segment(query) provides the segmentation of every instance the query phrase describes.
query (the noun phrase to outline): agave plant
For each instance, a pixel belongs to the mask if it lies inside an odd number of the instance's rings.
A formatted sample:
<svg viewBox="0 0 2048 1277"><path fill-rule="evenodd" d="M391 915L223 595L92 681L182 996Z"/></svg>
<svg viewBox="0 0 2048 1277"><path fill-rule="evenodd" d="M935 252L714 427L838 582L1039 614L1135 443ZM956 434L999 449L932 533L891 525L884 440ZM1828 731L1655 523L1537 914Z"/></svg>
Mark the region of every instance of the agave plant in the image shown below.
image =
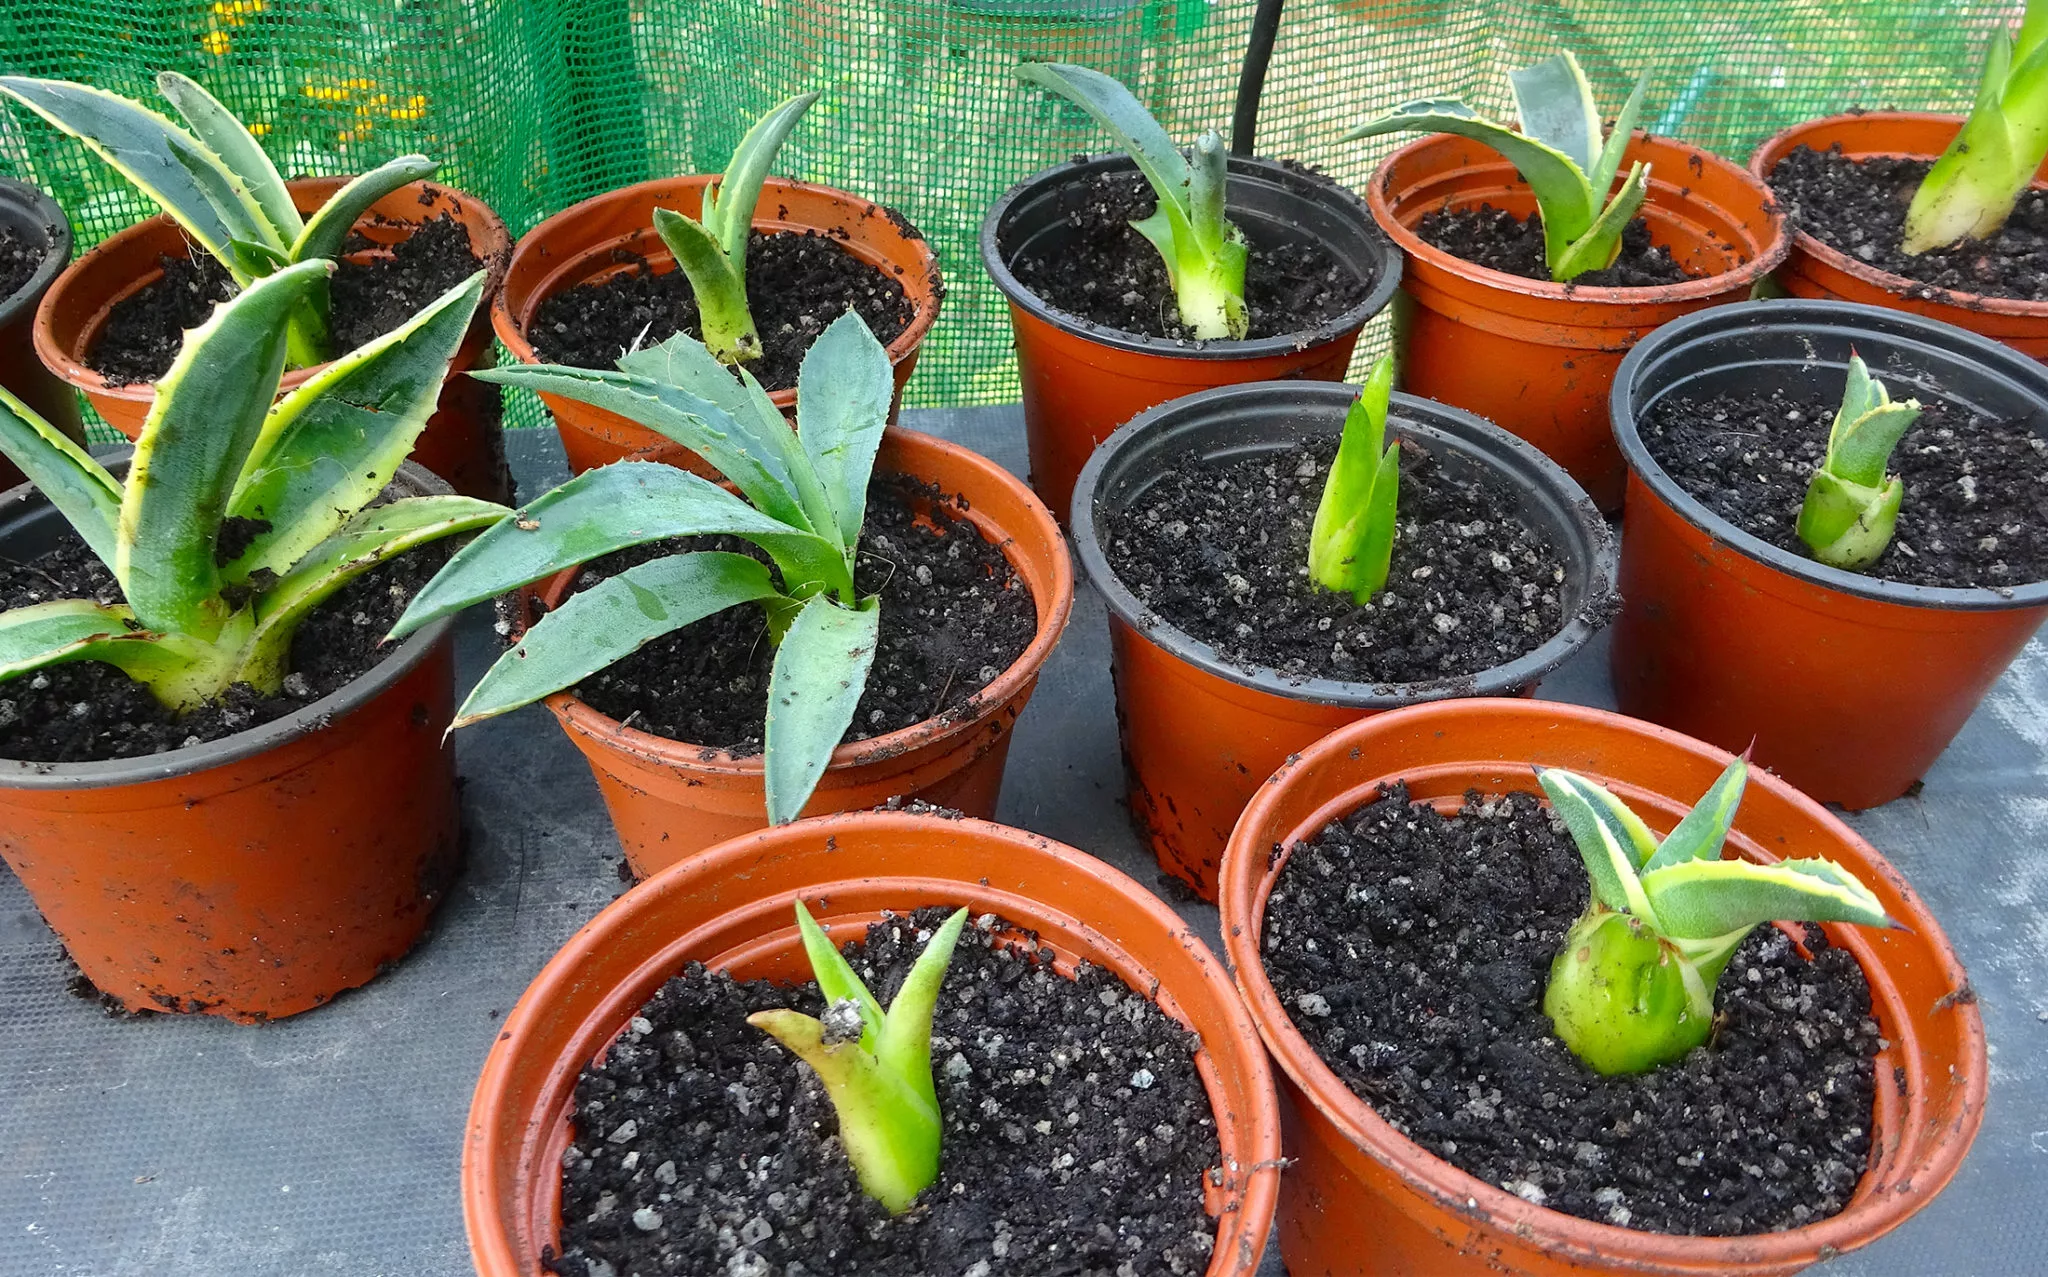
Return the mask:
<svg viewBox="0 0 2048 1277"><path fill-rule="evenodd" d="M1552 279L1562 283L1615 263L1624 231L1648 194L1649 165L1634 163L1619 188L1609 195L1643 103L1649 77L1642 76L1604 140L1602 120L1590 86L1574 54L1566 51L1508 76L1522 131L1485 119L1459 99L1431 98L1409 102L1344 134L1344 141L1412 131L1452 133L1484 143L1508 158L1533 191L1544 230L1547 263Z"/></svg>
<svg viewBox="0 0 2048 1277"><path fill-rule="evenodd" d="M1555 959L1543 1004L1559 1038L1584 1062L1602 1074L1638 1073L1675 1061L1708 1040L1714 1022L1714 987L1739 945L1755 927L1769 921L1841 921L1879 927L1893 926L1875 895L1843 867L1826 859L1789 859L1767 866L1721 855L1749 775L1746 758L1733 760L1703 798L1661 842L1634 811L1608 790L1572 772L1540 768L1537 776L1577 846L1591 881L1591 900Z"/></svg>
<svg viewBox="0 0 2048 1277"><path fill-rule="evenodd" d="M1998 232L2048 156L2048 2L2029 0L2016 39L2003 28L1992 34L1974 105L1962 129L1927 174L1909 207L1904 224L1903 252L1916 254Z"/></svg>
<svg viewBox="0 0 2048 1277"><path fill-rule="evenodd" d="M1824 460L1811 477L1796 529L1818 561L1850 570L1862 570L1882 555L1893 535L1905 492L1901 478L1887 473L1890 457L1923 409L1917 400L1893 402L1883 384L1869 374L1865 363L1852 352L1843 400L1832 423Z"/></svg>
<svg viewBox="0 0 2048 1277"><path fill-rule="evenodd" d="M740 497L688 471L657 463L626 461L588 471L549 492L457 553L414 599L392 636L614 551L671 538L724 534L747 540L766 552L776 570L746 554L718 551L683 552L638 565L573 596L540 621L486 673L457 713L456 728L515 709L573 685L659 637L732 606L760 605L775 647L765 731L766 804L770 823L782 824L799 814L852 720L873 658L880 620L879 598L858 594L853 573L871 471L891 402L892 380L887 354L855 311L831 323L807 353L799 373L798 430L793 432L753 375L721 365L703 344L683 334L620 359L617 372L554 366L513 366L471 373L484 380L553 394L616 412L696 452L730 480Z"/></svg>
<svg viewBox="0 0 2048 1277"><path fill-rule="evenodd" d="M58 663L90 659L111 664L147 686L168 708L190 710L241 682L275 694L286 675L292 637L310 611L358 575L411 548L496 521L509 511L462 495L408 497L374 507L432 413L444 377L482 294L483 273L452 289L404 325L343 356L281 400L276 398L286 361L288 318L327 277L333 263L309 260L256 280L192 333L157 389L124 483L15 397L0 388L0 450L20 468L114 574L125 603L61 600L0 612L0 682Z"/></svg>
<svg viewBox="0 0 2048 1277"><path fill-rule="evenodd" d="M745 273L747 247L759 193L777 152L802 116L821 95L815 91L796 96L778 105L750 129L734 152L721 179L704 192L700 221L667 209L655 209L652 224L688 280L698 305L703 342L720 361L734 365L757 359L763 350L746 294Z"/></svg>
<svg viewBox="0 0 2048 1277"><path fill-rule="evenodd" d="M817 1072L838 1117L840 1138L864 1190L894 1213L902 1213L938 1176L942 1126L931 1067L931 1029L938 995L969 911L961 907L934 931L889 1007L885 1011L799 900L795 907L804 946L826 1006L822 1019L785 1009L756 1012L748 1022L768 1033Z"/></svg>
<svg viewBox="0 0 2048 1277"><path fill-rule="evenodd" d="M1020 78L1066 97L1100 124L1130 156L1156 193L1156 212L1131 225L1157 248L1165 262L1182 324L1198 339L1244 338L1250 326L1243 294L1249 250L1241 231L1226 217L1227 155L1220 135L1210 130L1197 139L1189 158L1126 87L1113 78L1088 68L1062 63L1026 63L1017 69Z"/></svg>
<svg viewBox="0 0 2048 1277"><path fill-rule="evenodd" d="M281 176L254 136L196 81L167 70L157 76L157 88L189 125L189 130L135 101L87 85L17 76L0 77L0 88L62 132L79 140L156 203L242 287L297 263L337 257L356 221L376 202L406 184L432 175L439 166L421 154L398 157L350 181L309 219L301 217ZM333 357L325 276L306 289L290 320L288 358L294 367L311 366Z"/></svg>
<svg viewBox="0 0 2048 1277"><path fill-rule="evenodd" d="M1376 365L1346 417L1338 452L1325 482L1312 527L1309 552L1309 572L1313 582L1331 591L1350 593L1361 606L1384 587L1390 569L1399 491L1399 443L1385 440L1393 374L1393 358L1385 355Z"/></svg>

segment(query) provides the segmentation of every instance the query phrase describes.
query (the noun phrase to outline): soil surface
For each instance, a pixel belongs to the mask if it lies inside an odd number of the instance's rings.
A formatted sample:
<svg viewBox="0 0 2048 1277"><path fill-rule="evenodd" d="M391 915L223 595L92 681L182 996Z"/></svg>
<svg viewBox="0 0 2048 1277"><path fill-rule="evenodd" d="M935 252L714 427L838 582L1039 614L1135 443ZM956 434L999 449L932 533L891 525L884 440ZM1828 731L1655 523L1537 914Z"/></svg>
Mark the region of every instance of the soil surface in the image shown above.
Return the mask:
<svg viewBox="0 0 2048 1277"><path fill-rule="evenodd" d="M1892 456L1891 470L1903 479L1906 489L1893 541L1866 573L1880 579L1935 587L2011 587L2048 579L2048 442L2019 425L1990 419L1931 399ZM1719 396L1702 401L1668 396L1640 423L1642 439L1656 461L1684 490L1736 526L1791 553L1812 557L1795 530L1810 476L1822 461L1839 398L1792 396L1780 391L1767 396ZM1895 399L1914 398L1904 386L1892 384Z"/></svg>
<svg viewBox="0 0 2048 1277"><path fill-rule="evenodd" d="M1805 927L1809 962L1776 926L1761 926L1743 943L1719 982L1715 1038L1674 1065L1635 1077L1604 1077L1583 1066L1554 1036L1540 1005L1553 957L1589 897L1584 869L1569 837L1527 792L1484 804L1471 795L1455 819L1410 803L1398 787L1296 849L1270 898L1264 934L1268 975L1297 1028L1352 1090L1404 1134L1461 1169L1529 1200L1576 1216L1654 1232L1721 1236L1782 1230L1832 1215L1844 1208L1865 1167L1874 1109L1873 1056L1881 1043L1864 976L1852 956Z"/></svg>
<svg viewBox="0 0 2048 1277"><path fill-rule="evenodd" d="M236 684L222 700L181 717L164 708L145 687L112 666L90 660L63 664L0 683L0 758L39 762L84 762L143 756L219 739L292 714L363 675L392 653L378 645L417 591L445 560L446 547L427 545L363 575L313 611L295 635L283 692L269 697L244 684ZM123 601L113 575L68 528L56 549L24 564L0 558L0 611L60 599L89 598L107 605Z"/></svg>
<svg viewBox="0 0 2048 1277"><path fill-rule="evenodd" d="M28 283L47 256L48 250L16 232L12 227L0 226L0 303L10 300Z"/></svg>
<svg viewBox="0 0 2048 1277"><path fill-rule="evenodd" d="M879 474L871 484L854 579L862 594L880 593L882 616L877 653L845 741L864 740L934 719L971 713L976 696L1021 657L1036 633L1037 611L1030 592L1001 551L912 480ZM746 755L760 752L774 652L761 607L734 607L663 637L579 684L574 693L598 711L636 728L675 740ZM596 560L575 582L582 590L639 563L689 549L726 549L763 556L748 544L731 538L697 538L641 546ZM916 506L942 520L920 519Z"/></svg>
<svg viewBox="0 0 2048 1277"><path fill-rule="evenodd" d="M1052 306L1106 327L1155 338L1194 340L1181 323L1166 266L1157 248L1129 225L1154 213L1158 198L1138 172L1094 175L1067 221L1074 235L1056 254L1021 253L1009 263L1018 281ZM1246 303L1250 322L1248 340L1306 332L1350 310L1367 296L1374 280L1362 279L1313 240L1275 244L1251 243L1246 275Z"/></svg>
<svg viewBox="0 0 2048 1277"><path fill-rule="evenodd" d="M396 328L483 265L472 251L467 232L450 213L428 221L388 250L361 261L341 259L330 283L332 349L341 354ZM86 355L86 364L114 384L152 383L168 371L183 345L186 331L205 323L215 306L236 292L230 273L210 256L196 249L191 257L160 256L163 276L115 305ZM361 235L351 235L343 252L359 253L375 247Z"/></svg>
<svg viewBox="0 0 2048 1277"><path fill-rule="evenodd" d="M833 238L816 232L756 233L749 238L745 289L764 353L747 368L769 391L796 387L804 353L828 325L850 309L856 310L884 347L901 335L915 319L915 307L900 280L854 257ZM613 369L623 352L658 344L679 331L701 338L698 306L685 275L674 268L656 275L644 258L621 256L633 266L602 281L566 289L543 300L528 327L528 336L543 361L589 368Z"/></svg>
<svg viewBox="0 0 2048 1277"><path fill-rule="evenodd" d="M1472 264L1534 280L1551 281L1541 220L1533 214L1525 219L1485 203L1474 209L1441 209L1425 214L1415 228L1418 236L1432 246ZM1652 244L1647 220L1638 216L1624 228L1620 254L1612 266L1578 275L1566 287L1656 287L1684 282L1695 277L1672 258L1667 247Z"/></svg>
<svg viewBox="0 0 2048 1277"><path fill-rule="evenodd" d="M1934 161L1899 157L1850 158L1835 148L1820 153L1802 145L1786 155L1771 172L1768 182L1796 226L1825 243L1876 268L1926 286L1907 295L1937 297L1948 292L2035 301L2048 300L2048 190L2036 189L2023 193L2005 227L1984 240L1967 240L1916 256L1901 251L1906 211Z"/></svg>
<svg viewBox="0 0 2048 1277"><path fill-rule="evenodd" d="M817 1016L823 1009L815 984L738 983L694 965L666 985L577 1085L576 1140L563 1160L563 1256L550 1269L570 1277L643 1274L907 1277L1044 1277L1051 1274L1197 1275L1206 1271L1215 1228L1203 1208L1203 1180L1221 1161L1212 1112L1193 1061L1197 1038L1100 968L1083 968L1071 982L1029 953L991 943L992 914L964 931L940 997L931 1056L944 1125L939 1179L900 1217L863 1195L838 1140L836 1115L814 1074L744 1018L756 1010L789 1007ZM886 1006L945 909L924 909L907 924L884 921L846 950L857 972Z"/></svg>
<svg viewBox="0 0 2048 1277"><path fill-rule="evenodd" d="M1387 587L1366 605L1310 584L1306 564L1314 515L1338 441L1328 440L1214 462L1190 458L1108 522L1103 550L1119 580L1145 605L1235 663L1300 678L1321 677L1357 682L1416 683L1471 676L1518 658L1547 641L1565 627L1564 562L1542 538L1514 515L1507 494L1448 473L1418 446L1403 443L1396 537Z"/></svg>

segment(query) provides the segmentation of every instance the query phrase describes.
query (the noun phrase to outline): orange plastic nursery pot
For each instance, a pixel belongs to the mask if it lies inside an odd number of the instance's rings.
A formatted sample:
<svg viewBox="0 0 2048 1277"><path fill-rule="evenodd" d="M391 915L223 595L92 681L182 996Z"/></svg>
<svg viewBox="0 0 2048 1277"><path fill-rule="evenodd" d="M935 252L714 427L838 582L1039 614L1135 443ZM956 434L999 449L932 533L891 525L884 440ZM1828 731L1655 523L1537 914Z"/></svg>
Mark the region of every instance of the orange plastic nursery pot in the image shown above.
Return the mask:
<svg viewBox="0 0 2048 1277"><path fill-rule="evenodd" d="M1753 771L1729 843L1733 854L1760 861L1807 856L1832 858L1873 889L1904 929L1885 931L1830 925L1826 936L1861 963L1886 1045L1877 1058L1870 1163L1846 1210L1788 1231L1733 1237L1692 1237L1631 1230L1546 1209L1451 1166L1401 1135L1330 1070L1292 1023L1261 965L1261 938L1268 898L1295 845L1374 798L1380 784L1406 779L1413 797L1452 809L1469 789L1488 795L1535 789L1534 766L1567 767L1613 789L1659 831L1668 831L1729 762L1729 753L1668 730L1603 711L1546 702L1478 699L1416 706L1353 724L1316 743L1280 770L1247 807L1225 857L1220 905L1228 960L1280 1072L1289 1120L1279 1228L1283 1256L1294 1277L1600 1273L1666 1277L1762 1277L1789 1273L1876 1240L1929 1202L1954 1176L1981 1122L1989 1072L1983 1026L1963 969L1938 924L1889 862L1841 821L1777 776Z"/></svg>
<svg viewBox="0 0 2048 1277"><path fill-rule="evenodd" d="M984 221L979 241L985 269L1008 300L1016 346L1033 487L1062 519L1067 515L1076 478L1098 444L1140 412L1188 394L1220 386L1292 378L1341 382L1364 324L1385 307L1400 279L1400 260L1354 194L1326 179L1264 159L1230 157L1227 190L1229 216L1255 245L1315 242L1368 286L1366 297L1344 313L1305 332L1251 340L1191 342L1149 337L1096 325L1051 306L1020 282L1009 266L1023 253L1056 251L1072 234L1068 219L1089 196L1091 179L1104 172L1133 169L1127 156L1113 155L1060 164L1032 176L997 199Z"/></svg>
<svg viewBox="0 0 2048 1277"><path fill-rule="evenodd" d="M1366 193L1372 213L1406 258L1394 315L1396 356L1402 390L1476 413L1533 443L1562 466L1610 513L1620 509L1625 472L1606 420L1608 393L1623 356L1640 338L1673 319L1704 308L1746 299L1789 248L1784 221L1761 182L1733 163L1677 140L1637 133L1623 163L1650 163L1650 191L1641 211L1653 240L1699 278L1655 288L1580 287L1521 277L1475 265L1425 243L1414 228L1431 211L1488 204L1525 218L1537 211L1533 194L1509 162L1483 143L1449 135L1426 136L1392 153L1372 175Z"/></svg>
<svg viewBox="0 0 2048 1277"><path fill-rule="evenodd" d="M72 249L71 228L61 208L49 196L32 185L0 177L0 228L12 233L27 250L43 253L41 262L27 280L9 296L0 297L0 384L77 442L85 442L75 396L35 358L32 336L34 317L40 301L69 262ZM22 483L22 473L4 458L0 458L0 492Z"/></svg>
<svg viewBox="0 0 2048 1277"><path fill-rule="evenodd" d="M223 739L134 759L58 764L0 760L0 851L86 977L130 1011L204 1012L246 1022L293 1015L369 981L414 945L460 865L453 752L441 739L452 717L454 666L448 621L421 629L377 666L340 690L283 718ZM24 485L0 496L0 550L12 557L42 554L68 525L34 488ZM417 466L406 465L395 482L408 495L444 494L449 488Z"/></svg>
<svg viewBox="0 0 2048 1277"><path fill-rule="evenodd" d="M538 1277L540 1250L558 1240L562 1152L571 1140L569 1109L577 1077L665 982L693 960L743 979L807 980L809 974L791 909L800 898L839 943L883 917L928 905L964 905L1000 916L1055 951L1057 968L1070 973L1078 960L1104 967L1201 1036L1198 1063L1213 1109L1224 1162L1204 1187L1218 1229L1207 1277L1252 1277L1263 1255L1280 1174L1278 1114L1264 1052L1229 980L1201 940L1166 906L1134 881L1092 857L1034 834L982 821L887 812L815 818L730 840L665 870L606 907L551 959L513 1009L488 1057L471 1106L462 1170L464 1212L474 1262L481 1277Z"/></svg>
<svg viewBox="0 0 2048 1277"><path fill-rule="evenodd" d="M977 816L993 816L1015 721L1034 692L1038 675L1065 629L1073 600L1073 572L1065 541L1043 504L1008 472L972 451L927 435L892 426L877 453L877 472L911 475L946 494L952 513L999 547L1033 596L1038 628L1023 654L970 702L937 718L836 749L803 814L815 815L874 807L892 798L915 798ZM644 878L712 844L762 828L766 823L763 759L669 739L623 725L564 691L548 698L547 705L590 764L632 870ZM576 573L554 576L539 592L550 607L565 597ZM677 464L691 455L671 444L647 455Z"/></svg>
<svg viewBox="0 0 2048 1277"><path fill-rule="evenodd" d="M114 235L72 264L52 285L37 311L34 328L35 352L50 372L84 393L99 415L131 440L138 437L155 397L153 383L115 384L91 369L85 360L116 305L162 278L161 257L190 257L192 246L176 223L161 213ZM437 409L415 447L411 458L448 482L460 493L498 501L510 500L510 488L493 390L459 374L489 363L490 330L480 311L450 367ZM496 214L476 197L424 180L407 185L374 204L353 229L373 244L350 258L364 261L406 238L425 222L451 213L468 234L472 251L492 274L485 293L494 292L510 252L511 235ZM295 206L304 214L318 209L350 179L320 176L287 182ZM291 370L282 381L283 390L295 389L328 365Z"/></svg>
<svg viewBox="0 0 2048 1277"><path fill-rule="evenodd" d="M1588 497L1561 468L1518 438L1465 412L1402 394L1393 395L1387 432L1425 449L1452 473L1484 472L1506 485L1518 502L1517 512L1565 561L1565 627L1529 653L1475 676L1425 683L1391 684L1294 677L1234 663L1149 609L1118 579L1104 549L1111 520L1160 479L1199 458L1282 450L1305 438L1338 436L1357 391L1343 383L1279 382L1227 387L1192 395L1147 412L1112 435L1089 462L1075 488L1072 523L1077 555L1108 608L1118 715L1132 820L1164 869L1212 900L1225 844L1245 805L1284 760L1340 726L1383 710L1446 697L1531 693L1542 678L1586 644L1611 612L1616 553L1607 525Z"/></svg>
<svg viewBox="0 0 2048 1277"><path fill-rule="evenodd" d="M1856 302L1905 311L1945 322L1996 340L2037 359L2048 359L2048 302L1959 293L1918 282L1875 267L1824 242L1807 231L1794 228L1789 253L1775 278L1785 291L1796 297ZM1800 146L1823 152L1835 147L1856 161L1881 156L1933 160L1942 154L1963 125L1962 116L1919 112L1876 111L1815 119L1784 130L1764 142L1751 156L1749 170L1766 184L1779 162ZM2035 185L2048 184L2048 163L2035 178Z"/></svg>
<svg viewBox="0 0 2048 1277"><path fill-rule="evenodd" d="M1632 352L1614 386L1615 435L1631 469L1621 574L1624 605L1611 651L1616 692L1621 709L1735 750L1753 745L1755 758L1819 800L1864 809L1901 796L1926 772L2048 614L2048 581L1994 588L1929 588L1829 567L1738 530L1679 487L1642 444L1637 425L1667 395L1761 394L1781 389L1839 398L1852 348L1902 398L1949 402L2048 432L2048 368L1987 338L1905 312L1839 302L1785 300L1744 304L1689 318L1656 334Z"/></svg>
<svg viewBox="0 0 2048 1277"><path fill-rule="evenodd" d="M541 363L526 333L542 303L566 289L603 280L644 262L659 274L675 269L673 256L651 226L657 208L699 217L704 190L719 179L714 174L658 179L620 188L578 203L533 227L516 245L501 293L494 299L490 318L501 341L522 363ZM944 287L936 255L921 234L898 214L870 200L820 185L772 177L764 181L753 225L758 233L809 232L830 236L853 257L901 282L915 310L911 325L887 345L897 389L892 421L924 340L938 317ZM541 398L554 417L573 474L664 444L663 437L612 412L544 393ZM796 390L773 391L769 398L787 415L795 414Z"/></svg>

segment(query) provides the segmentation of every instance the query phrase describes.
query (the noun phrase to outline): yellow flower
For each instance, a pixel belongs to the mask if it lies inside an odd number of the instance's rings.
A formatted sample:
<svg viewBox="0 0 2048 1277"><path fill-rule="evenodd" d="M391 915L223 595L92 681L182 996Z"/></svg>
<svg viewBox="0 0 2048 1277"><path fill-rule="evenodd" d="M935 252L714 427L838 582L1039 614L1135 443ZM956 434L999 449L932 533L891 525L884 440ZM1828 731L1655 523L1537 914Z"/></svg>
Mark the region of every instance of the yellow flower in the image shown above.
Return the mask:
<svg viewBox="0 0 2048 1277"><path fill-rule="evenodd" d="M271 131L271 126L263 122L250 123L247 127L252 136L260 137L265 136Z"/></svg>
<svg viewBox="0 0 2048 1277"><path fill-rule="evenodd" d="M422 94L413 94L408 96L405 106L392 108L388 113L391 119L401 121L419 120L426 115L427 97ZM385 95L379 95L381 100Z"/></svg>
<svg viewBox="0 0 2048 1277"><path fill-rule="evenodd" d="M225 33L216 30L208 32L199 39L203 49L214 57L226 57L230 50L232 42Z"/></svg>

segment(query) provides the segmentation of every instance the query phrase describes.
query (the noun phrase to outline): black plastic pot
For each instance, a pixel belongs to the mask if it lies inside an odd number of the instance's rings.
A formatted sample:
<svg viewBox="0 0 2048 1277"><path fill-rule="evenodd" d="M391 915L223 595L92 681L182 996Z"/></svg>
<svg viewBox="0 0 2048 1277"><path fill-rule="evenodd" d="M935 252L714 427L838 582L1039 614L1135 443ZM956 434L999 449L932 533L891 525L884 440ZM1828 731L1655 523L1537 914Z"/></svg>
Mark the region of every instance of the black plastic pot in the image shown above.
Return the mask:
<svg viewBox="0 0 2048 1277"><path fill-rule="evenodd" d="M0 301L0 385L78 442L85 440L74 393L42 365L33 348L33 319L46 291L71 260L72 234L66 215L56 202L36 187L12 179L0 178L0 225L40 249L46 254L38 269L18 291ZM13 487L23 480L20 471L0 456L0 492Z"/></svg>
<svg viewBox="0 0 2048 1277"><path fill-rule="evenodd" d="M140 758L64 764L0 760L0 851L92 984L133 1011L203 1011L242 1020L263 1020L301 1012L374 977L415 943L460 865L453 749L442 740L454 710L452 622L442 620L411 635L380 664L341 689L278 720L214 741ZM18 560L48 551L68 525L36 489L25 484L0 495L0 556ZM446 494L452 489L424 469L407 462L395 481L402 495Z"/></svg>
<svg viewBox="0 0 2048 1277"><path fill-rule="evenodd" d="M1665 396L1790 392L1839 400L1852 348L1897 398L1939 401L2048 432L2048 368L1990 339L1917 315L1853 303L1783 300L1720 307L1668 324L1640 343L1623 363L1613 391L1610 417L1629 470L1621 574L1624 604L1611 655L1620 709L1735 751L1753 745L1755 758L1819 800L1861 810L1904 794L1939 756L1995 681L2048 616L2048 583L2016 583L2010 588L1933 588L1894 583L1820 564L1740 531L1683 491L1648 454L1635 424Z"/></svg>
<svg viewBox="0 0 2048 1277"><path fill-rule="evenodd" d="M1334 729L1376 712L1443 698L1526 694L1589 640L1612 611L1616 556L1612 535L1591 499L1563 470L1531 445L1469 413L1403 394L1393 395L1388 432L1424 448L1451 474L1483 473L1503 481L1518 498L1518 514L1552 546L1567 565L1562 591L1569 621L1557 635L1524 656L1475 676L1424 683L1398 684L1291 678L1270 670L1246 670L1149 610L1114 576L1100 541L1111 517L1137 500L1155 481L1196 459L1275 452L1308 438L1337 436L1357 391L1344 383L1269 382L1227 387L1188 396L1141 415L1103 443L1079 476L1071 511L1078 558L1108 605L1120 725L1133 818L1164 867L1213 899L1217 867L1232 826L1255 790L1290 756Z"/></svg>
<svg viewBox="0 0 2048 1277"><path fill-rule="evenodd" d="M1007 298L1016 342L1033 486L1061 519L1066 518L1075 477L1097 444L1137 413L1187 394L1225 385L1284 379L1339 381L1346 375L1360 328L1386 305L1400 281L1401 258L1357 195L1325 178L1267 160L1230 157L1227 213L1255 246L1314 242L1368 283L1367 296L1347 312L1304 332L1255 340L1192 342L1153 338L1096 325L1053 307L1023 286L1008 267L1024 249L1055 252L1073 235L1068 219L1084 202L1089 181L1102 173L1133 170L1133 162L1121 154L1080 160L1047 169L1019 183L995 202L982 225L980 246L985 268Z"/></svg>

